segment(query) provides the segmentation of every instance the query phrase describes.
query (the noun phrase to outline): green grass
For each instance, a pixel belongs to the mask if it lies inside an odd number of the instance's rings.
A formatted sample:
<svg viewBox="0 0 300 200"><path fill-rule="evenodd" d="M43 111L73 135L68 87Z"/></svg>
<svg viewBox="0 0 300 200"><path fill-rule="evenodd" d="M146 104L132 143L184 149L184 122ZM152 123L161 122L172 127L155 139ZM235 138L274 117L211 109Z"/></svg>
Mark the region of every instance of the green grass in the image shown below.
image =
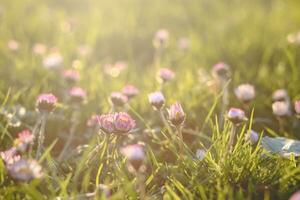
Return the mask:
<svg viewBox="0 0 300 200"><path fill-rule="evenodd" d="M119 153L119 148L127 144L139 142L144 144L147 157L146 165L147 169L144 174L147 199L288 199L300 186L300 175L299 158L292 157L284 158L279 155L266 152L260 145L254 146L244 139L245 132L251 128L266 135L272 136L276 135L299 139L300 122L296 119L290 119L284 132L279 130L278 122L272 113L272 92L280 88L287 88L292 101L300 98L300 69L299 46L289 44L286 39L287 34L299 31L300 23L300 2L296 0L254 0L250 1L234 0L229 1L189 0L114 0L110 1L92 0L29 0L17 1L1 0L0 8L0 108L9 110L16 116L15 107L20 106L26 108L26 115L20 118L21 125L13 128L4 116L0 117L0 151L5 150L12 146L17 133L25 128L33 129L38 117L35 107L36 98L40 93L51 92L58 96L60 104L48 119L46 129L45 151L39 162L43 166L44 178L26 183L15 182L8 176L4 163L0 162L0 199L71 199L86 199L86 194L96 192L97 185L104 184L112 188L113 194L112 199L138 199L139 191L136 187L137 177L128 171L124 157ZM183 133L185 143L184 160L178 161L178 141L170 139L170 133L150 105L146 95L159 89L160 85L155 79L157 68L154 63L155 51L152 44L153 35L159 28L167 28L170 33L170 40L160 59L160 67L169 67L176 72L176 78L163 86L162 90L166 98L166 107L179 100L187 116ZM231 66L232 77L229 83L230 102L228 106L241 107L233 92L236 86L243 83L252 83L256 90L256 99L250 104L254 109L253 118L242 126L238 128L238 139L231 155L226 149L232 124L226 120L224 125L220 127L221 93L215 91L207 84L212 82L211 66L220 61L224 61ZM87 102L80 108L80 120L75 132L75 139L66 159L59 163L57 159L72 124L71 117L74 112L71 105L65 100L66 84L54 70L45 69L42 65L42 57L32 54L32 46L36 43L43 43L50 48L55 47L63 54L63 68L71 68L77 59L76 69L81 73L81 79L78 84L88 92ZM140 91L139 95L130 101L130 107L123 108L136 120L138 131L127 137L117 138L112 135L111 142L107 144L104 136L86 127L86 122L93 113L107 113L110 109L108 98L111 92L121 90L125 84L134 84ZM120 60L127 60L128 66L117 78L113 78L104 73L104 65ZM190 38L191 46L185 54L177 49L177 39L184 36ZM82 44L90 46L93 52L87 57L79 56L76 49ZM13 52L7 48L7 42L11 39L18 40L21 46L17 52ZM205 160L197 160L195 153L198 148L207 149ZM70 20L74 25L71 31L63 31L61 26ZM95 155L91 157L91 151L98 143L101 147ZM92 198L105 199L101 192ZM145 129L159 130L154 133L145 133ZM82 151L77 153L78 146L82 146ZM197 75L200 68L203 72L201 76Z"/></svg>

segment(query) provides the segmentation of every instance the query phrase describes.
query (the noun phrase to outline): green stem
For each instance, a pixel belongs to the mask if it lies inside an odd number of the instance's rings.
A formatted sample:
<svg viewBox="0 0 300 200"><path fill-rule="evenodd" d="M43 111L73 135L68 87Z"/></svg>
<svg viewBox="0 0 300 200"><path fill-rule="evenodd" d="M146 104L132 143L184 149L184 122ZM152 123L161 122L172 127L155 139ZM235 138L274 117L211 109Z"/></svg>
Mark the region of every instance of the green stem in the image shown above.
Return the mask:
<svg viewBox="0 0 300 200"><path fill-rule="evenodd" d="M228 145L228 149L230 153L232 152L233 148L234 140L236 133L236 126L237 125L233 124L231 131L230 137Z"/></svg>
<svg viewBox="0 0 300 200"><path fill-rule="evenodd" d="M159 112L161 118L163 122L163 123L167 129L172 139L173 137L173 131L165 117L162 109L160 109Z"/></svg>
<svg viewBox="0 0 300 200"><path fill-rule="evenodd" d="M36 155L36 159L39 159L41 157L43 149L43 145L45 137L45 129L47 118L47 113L42 113L41 118L41 125L38 137L38 143Z"/></svg>

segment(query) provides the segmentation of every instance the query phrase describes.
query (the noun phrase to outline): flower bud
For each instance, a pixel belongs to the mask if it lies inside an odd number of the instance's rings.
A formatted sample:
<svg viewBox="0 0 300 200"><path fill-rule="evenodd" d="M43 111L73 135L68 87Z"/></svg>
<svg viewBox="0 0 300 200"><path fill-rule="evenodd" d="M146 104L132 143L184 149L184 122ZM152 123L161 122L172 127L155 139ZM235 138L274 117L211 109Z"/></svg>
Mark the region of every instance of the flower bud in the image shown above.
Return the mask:
<svg viewBox="0 0 300 200"><path fill-rule="evenodd" d="M134 120L133 120L129 114L122 112L118 113L115 113L114 116L114 124L115 132L118 133L126 133L130 132L134 128L136 124Z"/></svg>
<svg viewBox="0 0 300 200"><path fill-rule="evenodd" d="M215 64L212 69L212 74L215 78L222 79L228 79L230 75L230 69L229 65L223 62L218 62L220 63Z"/></svg>
<svg viewBox="0 0 300 200"><path fill-rule="evenodd" d="M239 100L245 103L247 103L251 101L255 96L255 90L253 86L249 84L241 84L243 85L239 85L235 90L235 94Z"/></svg>
<svg viewBox="0 0 300 200"><path fill-rule="evenodd" d="M139 92L139 91L135 86L131 85L127 85L123 88L122 93L130 99L131 98L135 97Z"/></svg>
<svg viewBox="0 0 300 200"><path fill-rule="evenodd" d="M196 158L201 161L205 158L206 154L206 151L203 149L197 149L196 152Z"/></svg>
<svg viewBox="0 0 300 200"><path fill-rule="evenodd" d="M234 124L236 124L236 125L241 123L247 120L246 115L245 117L245 112L242 110L238 108L230 108L230 110L228 112L227 116L230 121Z"/></svg>
<svg viewBox="0 0 300 200"><path fill-rule="evenodd" d="M143 149L142 146L138 145L139 144L135 144L133 145L129 145L122 148L121 147L121 152L127 159L127 160L130 164L135 170L135 171L139 171L139 170L142 165L145 158L145 154Z"/></svg>
<svg viewBox="0 0 300 200"><path fill-rule="evenodd" d="M80 76L79 72L75 70L70 69L68 70L64 70L62 73L63 78L69 83L73 83L77 82L80 78Z"/></svg>
<svg viewBox="0 0 300 200"><path fill-rule="evenodd" d="M175 78L175 73L171 70L167 68L163 68L159 70L157 74L157 78L158 82L163 83L171 80Z"/></svg>
<svg viewBox="0 0 300 200"><path fill-rule="evenodd" d="M290 200L300 200L300 190L294 193L293 194L289 199Z"/></svg>
<svg viewBox="0 0 300 200"><path fill-rule="evenodd" d="M272 98L274 102L277 101L289 101L289 99L290 99L286 90L284 89L279 89L277 90L273 93Z"/></svg>
<svg viewBox="0 0 300 200"><path fill-rule="evenodd" d="M39 112L48 112L48 113L52 111L55 107L57 103L57 98L51 93L46 93L39 95L37 99L36 106Z"/></svg>
<svg viewBox="0 0 300 200"><path fill-rule="evenodd" d="M106 115L101 115L99 118L100 127L104 132L109 133L113 133L115 131L114 126L114 114L104 114Z"/></svg>
<svg viewBox="0 0 300 200"><path fill-rule="evenodd" d="M63 57L57 52L53 52L55 53L50 54L46 57L43 60L43 64L44 68L49 69L56 69L62 66L63 61Z"/></svg>
<svg viewBox="0 0 300 200"><path fill-rule="evenodd" d="M259 138L259 137L258 133L252 130L248 130L245 136L245 140L247 141L251 141L249 142L254 145L255 144L258 142Z"/></svg>
<svg viewBox="0 0 300 200"><path fill-rule="evenodd" d="M282 117L290 115L289 103L285 101L277 101L272 104L272 108L274 115L279 116L277 117Z"/></svg>
<svg viewBox="0 0 300 200"><path fill-rule="evenodd" d="M185 120L186 115L185 114L180 103L176 102L177 103L172 104L168 110L169 118L170 122L175 126L177 126L182 125Z"/></svg>
<svg viewBox="0 0 300 200"><path fill-rule="evenodd" d="M86 91L79 87L74 87L70 89L69 94L71 98L71 102L72 101L76 103L81 103L85 100L87 95L86 96Z"/></svg>
<svg viewBox="0 0 300 200"><path fill-rule="evenodd" d="M160 92L153 92L155 93L150 93L148 96L149 101L151 105L152 105L155 110L160 110L163 106L165 102L165 99L162 93Z"/></svg>
<svg viewBox="0 0 300 200"><path fill-rule="evenodd" d="M126 96L120 92L112 92L110 96L110 101L112 105L120 107L124 106L128 101L128 100L127 96Z"/></svg>
<svg viewBox="0 0 300 200"><path fill-rule="evenodd" d="M161 29L156 32L154 37L153 42L154 47L158 49L161 48L165 47L167 44L169 37L169 32L165 29Z"/></svg>

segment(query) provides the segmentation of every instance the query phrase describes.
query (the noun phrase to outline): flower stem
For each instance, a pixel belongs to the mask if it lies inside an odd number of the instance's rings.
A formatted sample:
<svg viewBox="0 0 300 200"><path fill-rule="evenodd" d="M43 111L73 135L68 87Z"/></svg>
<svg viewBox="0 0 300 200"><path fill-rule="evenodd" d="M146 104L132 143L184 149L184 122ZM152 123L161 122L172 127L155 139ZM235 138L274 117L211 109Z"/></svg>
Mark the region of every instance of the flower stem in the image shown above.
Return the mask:
<svg viewBox="0 0 300 200"><path fill-rule="evenodd" d="M184 143L182 133L183 126L181 125L178 127L177 127L179 142L179 151L180 159L183 160L184 147Z"/></svg>
<svg viewBox="0 0 300 200"><path fill-rule="evenodd" d="M173 131L171 127L165 117L162 109L160 109L159 112L161 119L163 123L167 129L171 137L172 139L173 137Z"/></svg>
<svg viewBox="0 0 300 200"><path fill-rule="evenodd" d="M229 103L229 99L228 84L225 80L221 80L221 84L223 85L222 91L223 89L222 102L220 114L220 127L223 127L223 123L224 121L223 116L227 109Z"/></svg>
<svg viewBox="0 0 300 200"><path fill-rule="evenodd" d="M41 157L43 149L43 145L45 137L45 130L47 118L47 113L42 113L41 116L41 125L38 137L38 143L36 155L36 159L39 159Z"/></svg>
<svg viewBox="0 0 300 200"><path fill-rule="evenodd" d="M234 140L236 133L236 125L234 124L232 124L232 127L229 141L228 145L228 149L230 153L232 152L233 148Z"/></svg>
<svg viewBox="0 0 300 200"><path fill-rule="evenodd" d="M143 172L138 171L140 172L137 172L137 181L139 193L140 200L145 200L147 199L145 186L145 182L144 177L142 173Z"/></svg>

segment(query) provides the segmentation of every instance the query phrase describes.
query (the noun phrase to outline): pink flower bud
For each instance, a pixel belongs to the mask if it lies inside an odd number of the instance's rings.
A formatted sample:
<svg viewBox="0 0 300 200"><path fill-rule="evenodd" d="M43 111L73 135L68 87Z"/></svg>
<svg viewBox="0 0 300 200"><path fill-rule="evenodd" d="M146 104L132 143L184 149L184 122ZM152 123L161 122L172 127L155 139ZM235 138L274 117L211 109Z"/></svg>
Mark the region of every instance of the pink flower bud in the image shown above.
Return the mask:
<svg viewBox="0 0 300 200"><path fill-rule="evenodd" d="M218 62L220 63L215 64L212 69L212 75L217 78L226 79L229 77L230 73L230 69L229 65L223 62Z"/></svg>
<svg viewBox="0 0 300 200"><path fill-rule="evenodd" d="M249 102L250 101L255 97L255 90L253 86L249 84L241 84L243 85L239 85L235 90L235 94L239 100L245 103Z"/></svg>
<svg viewBox="0 0 300 200"><path fill-rule="evenodd" d="M153 92L155 93L150 93L148 96L149 101L151 105L152 105L155 110L160 110L163 106L165 102L165 99L162 93L160 92Z"/></svg>
<svg viewBox="0 0 300 200"><path fill-rule="evenodd" d="M227 116L230 121L235 124L238 124L247 120L246 115L245 117L245 112L242 110L238 108L230 108L230 110L228 112Z"/></svg>
<svg viewBox="0 0 300 200"><path fill-rule="evenodd" d="M257 143L259 139L259 137L258 133L252 130L248 130L250 131L247 131L245 138L246 141L250 141L253 145Z"/></svg>
<svg viewBox="0 0 300 200"><path fill-rule="evenodd" d="M56 96L55 96L51 93L45 93L40 95L39 95L37 99L36 105L37 109L41 112L48 112L48 113L52 111L55 107L57 103L57 99Z"/></svg>
<svg viewBox="0 0 300 200"><path fill-rule="evenodd" d="M272 96L273 101L289 101L289 97L287 91L284 89L279 89L275 91Z"/></svg>
<svg viewBox="0 0 300 200"><path fill-rule="evenodd" d="M83 88L78 87L74 87L70 89L69 94L71 98L72 101L77 103L81 103L85 100L87 95L85 91L86 90L81 89Z"/></svg>
<svg viewBox="0 0 300 200"><path fill-rule="evenodd" d="M128 100L127 96L123 94L120 92L112 92L110 96L110 101L112 104L112 105L120 107L124 106L128 101Z"/></svg>
<svg viewBox="0 0 300 200"><path fill-rule="evenodd" d="M175 78L175 73L171 70L167 68L161 68L158 72L157 77L158 81L162 83L169 81Z"/></svg>
<svg viewBox="0 0 300 200"><path fill-rule="evenodd" d="M183 38L185 37L181 38L178 40L178 47L181 51L185 51L189 48L190 44L190 40L187 38Z"/></svg>
<svg viewBox="0 0 300 200"><path fill-rule="evenodd" d="M13 163L17 161L21 158L18 154L17 156L17 148L15 147L13 147L3 152L0 152L0 155L2 159L5 163L7 165L13 164Z"/></svg>
<svg viewBox="0 0 300 200"><path fill-rule="evenodd" d="M300 190L296 192L288 199L291 200L300 200Z"/></svg>
<svg viewBox="0 0 300 200"><path fill-rule="evenodd" d="M128 97L128 98L132 98L136 96L139 92L139 91L135 86L131 85L127 85L123 88L122 93Z"/></svg>
<svg viewBox="0 0 300 200"><path fill-rule="evenodd" d="M48 55L48 56L43 59L43 64L44 68L49 69L56 69L60 67L61 67L61 66L63 62L63 57L57 52L55 52Z"/></svg>
<svg viewBox="0 0 300 200"><path fill-rule="evenodd" d="M142 165L145 158L145 154L143 149L142 146L138 145L139 144L135 144L133 145L129 145L122 148L121 149L121 153L126 157L128 162L132 165L135 170L138 171Z"/></svg>
<svg viewBox="0 0 300 200"><path fill-rule="evenodd" d="M78 71L71 69L67 69L69 70L64 70L62 73L63 78L68 82L73 83L79 80L80 79L80 75Z"/></svg>
<svg viewBox="0 0 300 200"><path fill-rule="evenodd" d="M104 114L106 115L101 115L99 118L100 127L104 132L109 133L113 133L115 131L114 124L114 114Z"/></svg>
<svg viewBox="0 0 300 200"><path fill-rule="evenodd" d="M282 117L290 115L289 103L285 101L277 101L272 104L272 108L274 115L279 116L277 117Z"/></svg>
<svg viewBox="0 0 300 200"><path fill-rule="evenodd" d="M180 103L176 102L177 103L172 104L168 110L169 118L169 119L174 126L177 126L182 125L185 120L186 115L185 114Z"/></svg>
<svg viewBox="0 0 300 200"><path fill-rule="evenodd" d="M153 40L153 44L155 48L162 48L166 46L169 38L169 32L165 29L161 29L156 32Z"/></svg>
<svg viewBox="0 0 300 200"><path fill-rule="evenodd" d="M12 51L16 51L19 50L20 46L19 42L15 40L12 40L8 41L8 45L7 43L8 48Z"/></svg>
<svg viewBox="0 0 300 200"><path fill-rule="evenodd" d="M136 124L134 120L133 120L129 114L122 112L118 113L115 113L114 116L114 124L115 132L118 133L127 133L131 131L135 126Z"/></svg>

